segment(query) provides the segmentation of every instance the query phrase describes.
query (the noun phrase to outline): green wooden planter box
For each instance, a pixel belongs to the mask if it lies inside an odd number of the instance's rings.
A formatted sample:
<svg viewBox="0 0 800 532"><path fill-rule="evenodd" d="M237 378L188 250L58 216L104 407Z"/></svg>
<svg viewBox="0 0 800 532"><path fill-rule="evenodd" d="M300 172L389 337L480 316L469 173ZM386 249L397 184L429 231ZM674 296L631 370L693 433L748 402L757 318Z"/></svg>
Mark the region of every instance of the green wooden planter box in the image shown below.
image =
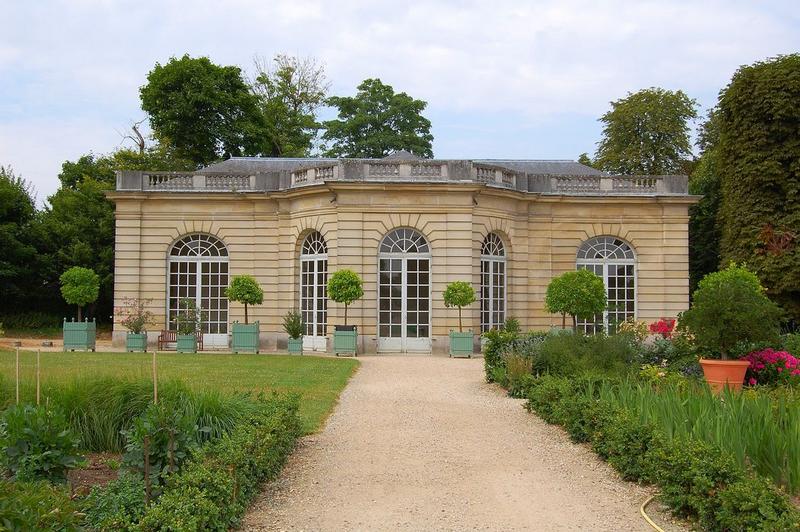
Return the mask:
<svg viewBox="0 0 800 532"><path fill-rule="evenodd" d="M289 353L294 354L301 354L302 356L303 350L303 341L302 337L295 339L289 338L287 341L287 348Z"/></svg>
<svg viewBox="0 0 800 532"><path fill-rule="evenodd" d="M95 351L96 341L96 324L94 320L81 322L73 321L68 321L65 319L63 325L63 347L64 351L71 350L73 351L77 349Z"/></svg>
<svg viewBox="0 0 800 532"><path fill-rule="evenodd" d="M147 348L147 333L133 333L129 332L126 337L126 352L145 352Z"/></svg>
<svg viewBox="0 0 800 532"><path fill-rule="evenodd" d="M191 334L187 335L177 334L176 339L176 352L183 353L197 353L197 340L195 334Z"/></svg>
<svg viewBox="0 0 800 532"><path fill-rule="evenodd" d="M336 356L343 353L357 355L357 339L358 337L357 328L353 327L352 330L334 330L333 345L333 349Z"/></svg>
<svg viewBox="0 0 800 532"><path fill-rule="evenodd" d="M473 353L473 349L474 335L472 331L462 332L450 331L450 356L458 358L470 358Z"/></svg>
<svg viewBox="0 0 800 532"><path fill-rule="evenodd" d="M252 352L259 353L259 347L260 325L258 321L250 324L235 322L232 325L232 331L231 348L234 353L245 352Z"/></svg>

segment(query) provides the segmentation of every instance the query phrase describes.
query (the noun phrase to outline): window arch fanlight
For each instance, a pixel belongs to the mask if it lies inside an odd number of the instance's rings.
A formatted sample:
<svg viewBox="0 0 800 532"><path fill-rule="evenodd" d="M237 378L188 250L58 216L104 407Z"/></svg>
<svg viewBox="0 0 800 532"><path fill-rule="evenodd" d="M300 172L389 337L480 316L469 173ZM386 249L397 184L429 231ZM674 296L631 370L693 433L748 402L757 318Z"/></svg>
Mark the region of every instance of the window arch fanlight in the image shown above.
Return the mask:
<svg viewBox="0 0 800 532"><path fill-rule="evenodd" d="M598 315L592 320L579 320L578 324L587 334L603 331L614 332L620 322L636 316L636 259L634 250L626 241L614 236L597 236L584 241L578 249L576 264L577 269L588 269L603 279L607 292L608 306L602 315Z"/></svg>
<svg viewBox="0 0 800 532"><path fill-rule="evenodd" d="M228 257L227 249L221 240L211 235L198 233L185 236L174 243L170 251L170 257Z"/></svg>
<svg viewBox="0 0 800 532"><path fill-rule="evenodd" d="M421 233L411 228L399 228L391 231L384 237L379 248L380 253L429 253L429 246L427 241Z"/></svg>
<svg viewBox="0 0 800 532"><path fill-rule="evenodd" d="M303 241L301 249L301 255L306 256L327 254L327 245L325 239L319 231L314 231L309 234L306 237Z"/></svg>
<svg viewBox="0 0 800 532"><path fill-rule="evenodd" d="M505 321L507 303L506 298L506 264L505 247L500 236L492 232L485 237L481 249L481 276L480 281L481 325L481 333L492 329L499 328Z"/></svg>
<svg viewBox="0 0 800 532"><path fill-rule="evenodd" d="M326 350L327 320L327 291L328 267L327 244L322 234L318 231L313 231L305 237L301 245L300 258L300 309L305 329L303 341L305 348L313 350Z"/></svg>
<svg viewBox="0 0 800 532"><path fill-rule="evenodd" d="M228 301L225 295L225 290L228 285L228 251L224 243L216 236L200 233L196 233L182 237L171 246L168 255L168 297L167 328L175 330L175 319L180 311L180 303L183 298L193 300L202 314L202 328L205 346L227 346L228 314Z"/></svg>

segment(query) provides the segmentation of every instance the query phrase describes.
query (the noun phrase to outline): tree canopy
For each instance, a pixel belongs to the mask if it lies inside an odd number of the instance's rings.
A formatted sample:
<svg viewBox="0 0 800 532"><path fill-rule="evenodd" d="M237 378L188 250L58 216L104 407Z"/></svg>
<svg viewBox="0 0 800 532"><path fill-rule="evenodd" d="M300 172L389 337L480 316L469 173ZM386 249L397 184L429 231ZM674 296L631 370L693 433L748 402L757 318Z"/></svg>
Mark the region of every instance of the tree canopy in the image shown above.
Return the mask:
<svg viewBox="0 0 800 532"><path fill-rule="evenodd" d="M459 314L459 332L463 332L462 321L462 307L470 305L476 301L476 296L475 291L470 283L463 281L455 281L448 284L443 294L444 303L446 307L457 307Z"/></svg>
<svg viewBox="0 0 800 532"><path fill-rule="evenodd" d="M78 306L78 321L82 320L82 308L86 305L95 301L98 297L100 285L100 278L93 270L76 266L69 269L60 276L61 290L62 295L67 303Z"/></svg>
<svg viewBox="0 0 800 532"><path fill-rule="evenodd" d="M248 324L248 305L259 305L263 303L263 290L253 276L247 275L237 275L232 278L230 285L225 292L226 297L231 301L243 303L245 312L245 324Z"/></svg>
<svg viewBox="0 0 800 532"><path fill-rule="evenodd" d="M351 270L347 269L337 270L329 279L327 287L329 297L334 301L345 305L344 325L347 325L347 310L349 305L353 302L363 297L363 283L358 274Z"/></svg>
<svg viewBox="0 0 800 532"><path fill-rule="evenodd" d="M722 261L746 262L758 275L770 295L796 320L800 320L800 214L800 79L800 54L792 54L741 67L719 97L719 138L718 161L722 195L720 218L722 232L720 249Z"/></svg>
<svg viewBox="0 0 800 532"><path fill-rule="evenodd" d="M338 108L338 119L324 122L325 132L321 138L327 145L326 156L335 157L380 158L399 150L405 150L421 157L432 157L432 146L433 136L430 132L431 122L421 114L428 104L424 101L415 99L403 92L395 93L392 87L383 83L378 79L366 79L357 87L357 94L353 97L343 97L335 96L327 99L327 104Z"/></svg>
<svg viewBox="0 0 800 532"><path fill-rule="evenodd" d="M575 271L570 271L552 279L547 288L545 299L545 307L548 312L562 315L562 328L565 327L565 315L571 315L573 323L573 329L577 331L577 319L592 319L596 315L604 312L607 302L607 296L605 286L601 278L587 269L582 269Z"/></svg>
<svg viewBox="0 0 800 532"><path fill-rule="evenodd" d="M35 269L34 264L37 260L37 250L31 237L31 227L36 221L35 200L32 189L24 179L15 175L12 169L0 166L0 250L0 291L3 295L3 303L10 309L22 303L36 282L34 277Z"/></svg>
<svg viewBox="0 0 800 532"><path fill-rule="evenodd" d="M652 175L675 174L684 171L684 160L692 157L689 122L697 117L697 104L682 91L671 91L653 87L630 93L624 98L611 102L611 109L600 118L604 126L594 161L596 167L615 174L639 174Z"/></svg>
<svg viewBox="0 0 800 532"><path fill-rule="evenodd" d="M780 309L767 298L757 276L745 267L731 263L727 269L712 273L703 278L694 294L692 307L680 315L679 325L693 334L698 345L710 351L711 355L727 359L732 349L742 342L776 341L778 337L778 320L780 316Z"/></svg>
<svg viewBox="0 0 800 532"><path fill-rule="evenodd" d="M192 58L188 54L178 59L173 57L164 65L157 63L147 76L147 83L140 90L142 108L147 114L156 138L177 150L180 155L197 164L207 164L223 157L249 155L257 155L264 138L264 120L258 106L258 100L244 79L240 68L236 66L220 66L213 63L206 57Z"/></svg>
<svg viewBox="0 0 800 532"><path fill-rule="evenodd" d="M272 61L272 67L257 59L256 63L257 73L252 87L265 120L264 142L261 149L262 155L278 157L306 157L310 155L316 136L321 126L317 120L317 113L324 102L329 85L326 79L323 67L313 58L301 58L279 54Z"/></svg>

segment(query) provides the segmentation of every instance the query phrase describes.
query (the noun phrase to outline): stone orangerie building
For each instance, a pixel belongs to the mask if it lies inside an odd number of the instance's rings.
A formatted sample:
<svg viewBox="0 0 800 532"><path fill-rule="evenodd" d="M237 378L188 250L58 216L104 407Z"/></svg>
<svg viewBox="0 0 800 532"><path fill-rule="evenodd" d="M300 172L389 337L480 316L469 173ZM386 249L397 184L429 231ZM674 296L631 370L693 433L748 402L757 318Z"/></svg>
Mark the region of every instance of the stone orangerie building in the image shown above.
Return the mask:
<svg viewBox="0 0 800 532"><path fill-rule="evenodd" d="M349 323L358 325L360 352L448 352L448 332L457 326L457 310L445 308L441 296L448 281L469 280L479 293L479 302L464 311L466 325L476 332L495 327L513 315L524 328L546 329L562 321L544 310L544 297L549 279L574 268L590 268L604 279L609 293L609 311L582 326L588 330L607 328L629 316L648 321L675 315L688 307L688 207L697 199L688 195L686 176L611 176L571 161L491 160L428 160L401 151L383 159L305 159L233 158L190 174L121 172L110 198L116 203L115 299L118 306L126 296L149 300L157 321L153 329L172 328L180 297L193 297L206 313L204 346L226 348L231 321L243 319L243 306L229 303L222 294L232 275L253 274L265 291L264 305L250 308L250 320L260 320L262 350L285 348L282 317L290 309L300 309L306 322L305 349L328 350L334 325L342 323L343 307L326 299L328 274L345 267L354 270L364 279L365 297L349 307ZM122 343L125 332L115 317L114 340Z"/></svg>

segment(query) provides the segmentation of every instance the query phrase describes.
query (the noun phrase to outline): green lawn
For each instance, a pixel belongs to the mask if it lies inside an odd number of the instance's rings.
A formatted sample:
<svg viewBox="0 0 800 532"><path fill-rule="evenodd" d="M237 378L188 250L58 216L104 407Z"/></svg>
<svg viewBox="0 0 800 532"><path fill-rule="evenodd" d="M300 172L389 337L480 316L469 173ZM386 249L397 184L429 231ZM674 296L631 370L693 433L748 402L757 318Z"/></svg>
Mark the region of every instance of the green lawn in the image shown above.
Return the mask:
<svg viewBox="0 0 800 532"><path fill-rule="evenodd" d="M302 393L300 411L306 432L313 432L319 429L338 399L340 393L359 364L354 359L305 356L226 354L190 354L162 353L158 356L158 380L179 379L194 389L216 389L222 391L286 391ZM42 352L41 357L42 389L46 391L47 384L88 376L118 376L122 378L151 378L152 354L132 353L82 353ZM0 389L0 404L14 399L15 353L8 351L0 351L0 374L5 382ZM36 352L20 352L20 377L23 400L34 400Z"/></svg>

